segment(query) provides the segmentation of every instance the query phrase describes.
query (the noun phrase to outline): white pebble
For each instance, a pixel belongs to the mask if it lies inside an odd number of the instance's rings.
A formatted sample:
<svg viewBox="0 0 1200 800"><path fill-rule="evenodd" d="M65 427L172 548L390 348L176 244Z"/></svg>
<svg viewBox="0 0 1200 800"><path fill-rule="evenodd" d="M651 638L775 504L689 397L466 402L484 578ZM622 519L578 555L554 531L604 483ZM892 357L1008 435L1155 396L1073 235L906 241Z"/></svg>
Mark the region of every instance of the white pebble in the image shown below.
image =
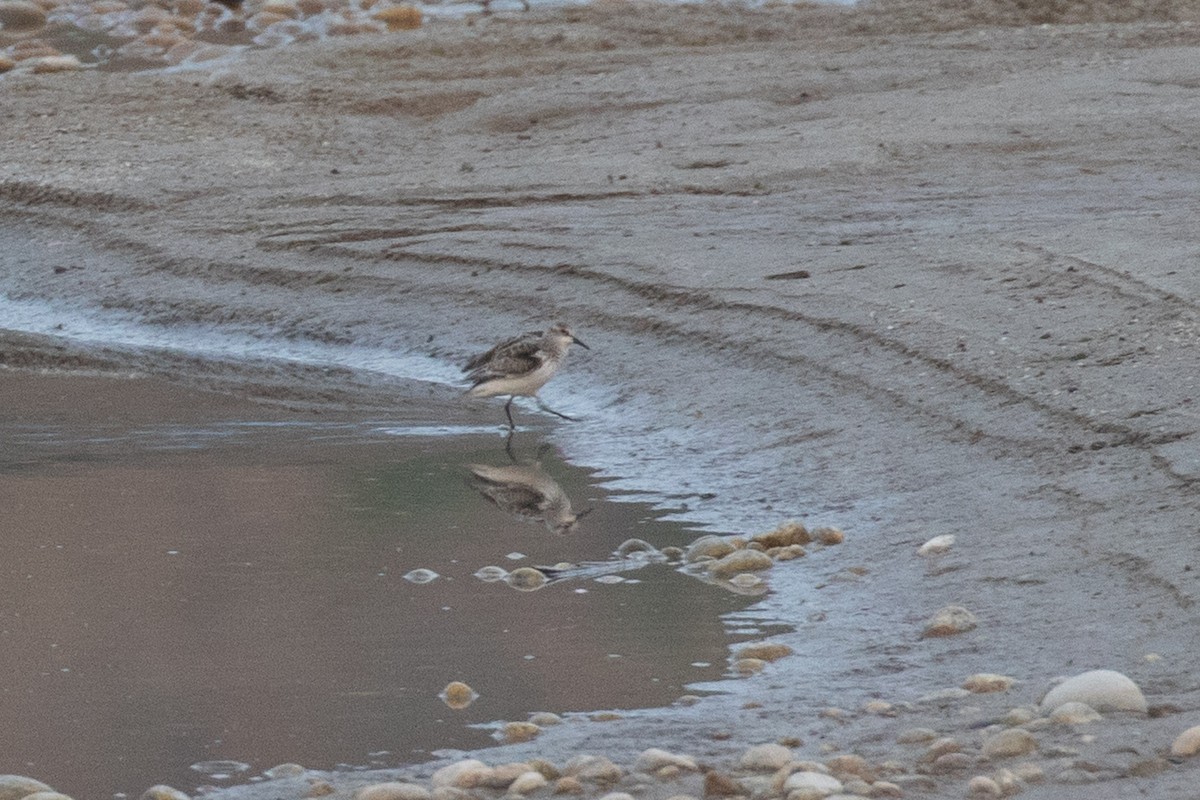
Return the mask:
<svg viewBox="0 0 1200 800"><path fill-rule="evenodd" d="M519 776L509 785L508 790L509 794L524 795L542 788L547 785L548 781L541 773L532 770L523 773Z"/></svg>
<svg viewBox="0 0 1200 800"><path fill-rule="evenodd" d="M635 761L635 770L648 773L656 771L664 767L671 766L692 771L698 770L698 766L694 759L687 756L675 754L658 748L649 748L641 753Z"/></svg>
<svg viewBox="0 0 1200 800"><path fill-rule="evenodd" d="M1003 797L1003 791L997 782L990 778L985 776L975 776L969 781L966 794L970 797Z"/></svg>
<svg viewBox="0 0 1200 800"><path fill-rule="evenodd" d="M1069 701L1058 706L1049 716L1052 721L1059 724L1072 725L1083 724L1101 720L1102 716L1090 706L1085 703L1074 701Z"/></svg>
<svg viewBox="0 0 1200 800"><path fill-rule="evenodd" d="M1004 758L1027 754L1037 749L1037 739L1027 730L1020 728L1010 728L1000 732L983 743L982 753L990 758Z"/></svg>
<svg viewBox="0 0 1200 800"><path fill-rule="evenodd" d="M792 754L790 749L776 743L768 743L754 746L748 749L742 756L739 762L739 768L748 770L769 771L777 770L791 761Z"/></svg>
<svg viewBox="0 0 1200 800"><path fill-rule="evenodd" d="M829 775L814 771L799 771L790 775L784 783L783 789L789 793L797 790L824 792L825 796L841 792L843 787L842 782Z"/></svg>
<svg viewBox="0 0 1200 800"><path fill-rule="evenodd" d="M1174 741L1171 747L1171 754L1175 756L1188 757L1192 756L1200 752L1200 724L1187 729L1180 734Z"/></svg>
<svg viewBox="0 0 1200 800"><path fill-rule="evenodd" d="M949 551L955 542L955 536L951 534L946 534L933 537L918 548L918 556L926 557L943 554Z"/></svg>
<svg viewBox="0 0 1200 800"><path fill-rule="evenodd" d="M1138 686L1127 676L1111 670L1093 670L1067 679L1049 691L1040 703L1043 712L1052 711L1064 703L1074 701L1085 703L1096 710L1135 711L1145 713L1148 709L1145 698Z"/></svg>

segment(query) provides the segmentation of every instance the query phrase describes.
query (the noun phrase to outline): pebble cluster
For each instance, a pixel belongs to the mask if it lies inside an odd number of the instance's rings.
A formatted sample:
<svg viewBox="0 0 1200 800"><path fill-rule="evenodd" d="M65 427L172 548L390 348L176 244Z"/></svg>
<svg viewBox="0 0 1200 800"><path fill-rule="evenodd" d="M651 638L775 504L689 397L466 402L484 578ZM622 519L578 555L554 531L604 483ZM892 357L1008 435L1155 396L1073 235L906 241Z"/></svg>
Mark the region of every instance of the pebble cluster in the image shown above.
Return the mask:
<svg viewBox="0 0 1200 800"><path fill-rule="evenodd" d="M396 0L203 0L0 0L0 73L15 70L40 73L76 71L108 63L127 68L207 63L224 57L237 48L252 46L271 47L334 36L409 30L422 26L423 12L418 6Z"/></svg>
<svg viewBox="0 0 1200 800"><path fill-rule="evenodd" d="M1123 673L1097 669L1060 681L1035 705L1006 706L1005 695L1019 682L1005 675L979 674L966 677L956 692L938 691L913 703L874 702L856 712L830 709L820 717L849 731L857 719L884 720L889 730L865 738L877 743L872 753L846 751L831 742L808 748L798 736L755 745L720 763L708 763L694 755L650 747L625 766L599 755L577 755L560 764L541 758L490 765L474 757L453 762L421 778L406 774L398 779L365 783L366 775L318 773L290 763L266 771L275 798L331 797L352 800L512 800L566 796L603 800L711 800L718 797L763 800L853 800L955 795L967 798L997 798L1017 795L1031 785L1047 782L1076 786L1106 779L1148 777L1200 753L1200 724L1181 731L1174 740L1143 751L1136 747L1112 748L1103 738L1146 717L1148 707L1140 688ZM24 776L0 775L0 800L71 800L41 782ZM507 724L505 742L531 741L543 726L571 723L553 714L538 714L528 722ZM187 795L169 786L154 786L140 800L188 800ZM785 658L788 652L771 645L752 645L763 658ZM938 719L940 729L911 724L909 716ZM971 714L984 714L991 722L980 727ZM931 703L942 713L927 714ZM991 701L990 707L971 705Z"/></svg>

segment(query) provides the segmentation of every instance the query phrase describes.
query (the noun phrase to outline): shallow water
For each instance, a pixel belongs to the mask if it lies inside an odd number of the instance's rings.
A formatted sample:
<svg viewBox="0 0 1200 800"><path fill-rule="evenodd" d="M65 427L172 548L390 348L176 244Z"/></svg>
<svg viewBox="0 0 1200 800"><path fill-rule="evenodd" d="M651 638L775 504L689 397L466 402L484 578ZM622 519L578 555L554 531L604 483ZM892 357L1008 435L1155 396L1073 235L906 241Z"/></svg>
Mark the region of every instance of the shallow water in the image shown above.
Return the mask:
<svg viewBox="0 0 1200 800"><path fill-rule="evenodd" d="M719 615L745 607L747 600L655 564L626 574L621 584L571 579L528 593L473 577L480 568L602 560L630 536L661 546L684 544L696 535L634 502L614 502L585 470L565 463L530 434L517 433L512 456L525 465L540 457L542 474L563 489L575 512L591 507L568 534L553 534L542 521L517 518L484 496L468 465L513 466L498 434L469 434L399 419L310 422L189 414L185 404L176 419L132 420L98 410L92 416L22 409L0 412L0 502L6 510L0 590L0 729L22 733L6 737L5 770L30 774L73 796L133 795L160 781L185 789L249 779L277 763L293 761L322 770L419 762L435 749L489 745L491 729L471 725L524 718L531 712L644 707L670 703L690 684L722 676L731 639ZM448 680L467 681L481 696L464 711L452 711L436 697ZM229 779L208 777L190 766L220 759L249 765ZM403 577L417 567L441 576L422 586Z"/></svg>

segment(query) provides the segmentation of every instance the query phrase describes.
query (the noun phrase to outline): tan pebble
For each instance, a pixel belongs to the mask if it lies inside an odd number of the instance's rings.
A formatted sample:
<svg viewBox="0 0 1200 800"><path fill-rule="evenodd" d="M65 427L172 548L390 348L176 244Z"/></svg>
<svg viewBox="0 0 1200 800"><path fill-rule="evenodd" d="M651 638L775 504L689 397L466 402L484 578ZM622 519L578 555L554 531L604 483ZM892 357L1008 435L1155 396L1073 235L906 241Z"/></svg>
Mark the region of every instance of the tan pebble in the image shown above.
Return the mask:
<svg viewBox="0 0 1200 800"><path fill-rule="evenodd" d="M1111 670L1093 670L1067 679L1049 691L1041 701L1042 712L1051 711L1067 701L1077 701L1085 703L1098 711L1109 710L1147 712L1148 706L1140 688L1127 676Z"/></svg>
<svg viewBox="0 0 1200 800"><path fill-rule="evenodd" d="M736 549L744 549L748 543L748 539L741 537L732 537L729 541L732 546Z"/></svg>
<svg viewBox="0 0 1200 800"><path fill-rule="evenodd" d="M189 796L182 791L168 785L160 784L151 787L141 794L140 800L189 800Z"/></svg>
<svg viewBox="0 0 1200 800"><path fill-rule="evenodd" d="M743 646L736 651L736 658L754 658L772 662L794 653L794 649L787 645L778 643L760 643Z"/></svg>
<svg viewBox="0 0 1200 800"><path fill-rule="evenodd" d="M767 547L760 543L755 541L750 541L746 548L766 553L768 549Z"/></svg>
<svg viewBox="0 0 1200 800"><path fill-rule="evenodd" d="M927 557L943 554L949 551L955 542L955 536L951 534L947 534L933 537L918 548L918 556Z"/></svg>
<svg viewBox="0 0 1200 800"><path fill-rule="evenodd" d="M1003 797L1003 792L999 785L992 779L986 776L975 776L968 781L967 792L967 796L972 797Z"/></svg>
<svg viewBox="0 0 1200 800"><path fill-rule="evenodd" d="M336 793L336 788L328 781L321 779L316 779L311 782L309 788L305 794L305 797L310 798L323 797Z"/></svg>
<svg viewBox="0 0 1200 800"><path fill-rule="evenodd" d="M517 777L508 787L509 794L524 795L536 791L546 786L548 782L547 778L539 772L530 770Z"/></svg>
<svg viewBox="0 0 1200 800"><path fill-rule="evenodd" d="M1010 677L996 674L978 673L967 677L962 684L962 688L977 694L1000 692L1008 691L1016 681Z"/></svg>
<svg viewBox="0 0 1200 800"><path fill-rule="evenodd" d="M1025 783L1033 784L1042 782L1045 778L1045 774L1042 767L1034 763L1024 763L1013 767L1012 770L1016 777Z"/></svg>
<svg viewBox="0 0 1200 800"><path fill-rule="evenodd" d="M497 789L505 789L514 781L523 774L532 770L531 766L524 762L513 762L493 767L486 780L481 783L482 787Z"/></svg>
<svg viewBox="0 0 1200 800"><path fill-rule="evenodd" d="M481 761L474 759L465 759L445 766L434 772L431 778L431 786L436 787L449 786L466 789L473 788L482 784L490 772L490 768Z"/></svg>
<svg viewBox="0 0 1200 800"><path fill-rule="evenodd" d="M594 722L610 722L620 720L624 718L622 714L615 712L606 711L602 712L596 712L590 715L589 719Z"/></svg>
<svg viewBox="0 0 1200 800"><path fill-rule="evenodd" d="M521 567L507 574L503 581L510 586L521 591L533 591L539 589L547 583L547 575L532 567Z"/></svg>
<svg viewBox="0 0 1200 800"><path fill-rule="evenodd" d="M825 526L816 529L813 533L815 539L825 545L834 545L843 544L845 537L844 532L838 528L829 526Z"/></svg>
<svg viewBox="0 0 1200 800"><path fill-rule="evenodd" d="M1037 749L1038 745L1036 737L1027 730L1020 728L1008 728L991 737L984 742L982 750L983 754L990 758L1008 758L1027 754Z"/></svg>
<svg viewBox="0 0 1200 800"><path fill-rule="evenodd" d="M19 62L48 57L60 56L61 52L44 41L37 39L30 39L16 43L9 48L9 56L14 62Z"/></svg>
<svg viewBox="0 0 1200 800"><path fill-rule="evenodd" d="M663 556L670 562L676 562L681 560L684 556L685 552L681 547L669 546L667 547L663 547L660 551Z"/></svg>
<svg viewBox="0 0 1200 800"><path fill-rule="evenodd" d="M900 798L904 796L904 790L897 784L885 781L877 781L870 786L867 796L871 798Z"/></svg>
<svg viewBox="0 0 1200 800"><path fill-rule="evenodd" d="M7 33L25 33L43 27L46 23L47 15L45 9L35 3L22 0L6 0L6 2L0 2L0 27Z"/></svg>
<svg viewBox="0 0 1200 800"><path fill-rule="evenodd" d="M371 18L376 19L385 24L390 31L405 30L415 30L420 28L422 15L419 7L407 5L399 6L386 6L382 8L377 8L371 12Z"/></svg>
<svg viewBox="0 0 1200 800"><path fill-rule="evenodd" d="M858 797L865 797L869 794L871 784L859 778L851 778L844 781L843 794Z"/></svg>
<svg viewBox="0 0 1200 800"><path fill-rule="evenodd" d="M45 56L38 59L34 62L32 70L34 74L43 74L79 71L84 67L77 57L73 55L61 55L59 56Z"/></svg>
<svg viewBox="0 0 1200 800"><path fill-rule="evenodd" d="M561 776L560 770L550 761L540 758L534 758L528 762L531 769L540 773L549 780L555 780Z"/></svg>
<svg viewBox="0 0 1200 800"><path fill-rule="evenodd" d="M541 727L547 727L562 724L564 718L551 712L537 712L530 716L529 721Z"/></svg>
<svg viewBox="0 0 1200 800"><path fill-rule="evenodd" d="M700 702L702 698L700 696L689 694L685 694L676 699L675 704L682 706L691 706Z"/></svg>
<svg viewBox="0 0 1200 800"><path fill-rule="evenodd" d="M755 541L769 548L808 544L813 540L807 529L800 521L790 520L783 523L773 530L753 536L751 541Z"/></svg>
<svg viewBox="0 0 1200 800"><path fill-rule="evenodd" d="M767 743L753 746L743 753L738 763L738 767L744 770L767 771L774 771L779 769L790 762L792 758L792 751L784 746L774 743Z"/></svg>
<svg viewBox="0 0 1200 800"><path fill-rule="evenodd" d="M554 794L582 794L585 790L581 781L574 777L568 775L557 780L554 787Z"/></svg>
<svg viewBox="0 0 1200 800"><path fill-rule="evenodd" d="M902 744L910 744L930 742L937 739L937 734L933 729L922 727L917 727L904 730L896 738L897 743Z"/></svg>
<svg viewBox="0 0 1200 800"><path fill-rule="evenodd" d="M623 775L623 771L609 759L603 756L587 755L578 755L569 760L563 769L565 775L577 777L581 780L599 783L614 783L620 780Z"/></svg>
<svg viewBox="0 0 1200 800"><path fill-rule="evenodd" d="M251 31L262 31L274 24L290 19L289 17L271 12L261 11L251 16L246 22L247 29Z"/></svg>
<svg viewBox="0 0 1200 800"><path fill-rule="evenodd" d="M737 673L743 676L748 676L761 672L768 662L761 659L751 658L741 658L733 662L733 670Z"/></svg>
<svg viewBox="0 0 1200 800"><path fill-rule="evenodd" d="M926 624L921 638L934 637L942 637L960 634L973 629L977 626L978 621L974 614L962 606L948 606L940 609Z"/></svg>
<svg viewBox="0 0 1200 800"><path fill-rule="evenodd" d="M263 775L268 778L273 779L303 776L307 771L302 765L294 763L288 762L277 765L264 771Z"/></svg>
<svg viewBox="0 0 1200 800"><path fill-rule="evenodd" d="M903 775L908 772L908 766L903 762L896 759L890 759L879 763L876 768L878 773L886 776Z"/></svg>
<svg viewBox="0 0 1200 800"><path fill-rule="evenodd" d="M16 66L16 61L4 54L0 54L0 74L11 70Z"/></svg>
<svg viewBox="0 0 1200 800"><path fill-rule="evenodd" d="M791 545L780 549L772 556L778 561L788 561L803 557L807 555L807 551L800 545Z"/></svg>
<svg viewBox="0 0 1200 800"><path fill-rule="evenodd" d="M1004 796L1009 796L1023 791L1026 787L1025 782L1018 777L1014 772L1008 769L1000 769L991 776L1000 788Z"/></svg>
<svg viewBox="0 0 1200 800"><path fill-rule="evenodd" d="M841 754L826 760L826 765L832 774L841 777L847 775L857 776L869 782L875 778L874 771L863 756L855 754Z"/></svg>
<svg viewBox="0 0 1200 800"><path fill-rule="evenodd" d="M353 794L354 800L429 800L430 792L424 787L413 783L397 782L385 782L362 787Z"/></svg>
<svg viewBox="0 0 1200 800"><path fill-rule="evenodd" d="M765 581L761 576L749 573L740 573L729 579L729 583L734 587L741 589L755 589L762 587L765 591Z"/></svg>
<svg viewBox="0 0 1200 800"><path fill-rule="evenodd" d="M1137 761L1132 764L1125 770L1124 775L1128 777L1145 778L1158 774L1166 770L1170 765L1166 759L1154 757L1149 758Z"/></svg>
<svg viewBox="0 0 1200 800"><path fill-rule="evenodd" d="M1102 720L1102 716L1090 706L1085 703L1070 701L1059 706L1048 716L1053 723L1068 725L1078 725Z"/></svg>
<svg viewBox="0 0 1200 800"><path fill-rule="evenodd" d="M652 773L657 780L664 781L671 781L677 779L684 771L680 767L673 765L666 765L656 770Z"/></svg>
<svg viewBox="0 0 1200 800"><path fill-rule="evenodd" d="M944 737L934 741L929 745L924 753L919 760L920 763L926 763L934 761L939 757L949 753L960 752L962 748L961 744L955 739L951 737Z"/></svg>
<svg viewBox="0 0 1200 800"><path fill-rule="evenodd" d="M650 748L643 751L636 759L634 769L639 771L654 772L668 766L691 771L697 770L698 766L694 759L684 755L675 754L659 748Z"/></svg>
<svg viewBox="0 0 1200 800"><path fill-rule="evenodd" d="M892 703L879 699L873 699L865 702L862 708L864 712L881 716L895 716L896 710Z"/></svg>
<svg viewBox="0 0 1200 800"><path fill-rule="evenodd" d="M844 720L847 716L847 712L842 709L834 707L825 707L819 712L819 716L823 718L828 718L838 720Z"/></svg>
<svg viewBox="0 0 1200 800"><path fill-rule="evenodd" d="M1185 730L1176 737L1171 747L1171 755L1181 757L1190 757L1196 755L1200 750L1200 724L1189 728Z"/></svg>
<svg viewBox="0 0 1200 800"><path fill-rule="evenodd" d="M1012 709L1007 712L999 719L1000 723L1009 726L1025 725L1038 717L1036 711L1027 707L1018 707Z"/></svg>
<svg viewBox="0 0 1200 800"><path fill-rule="evenodd" d="M685 553L685 562L694 563L704 559L720 559L732 553L736 549L729 541L721 537L713 535L705 535L695 540L690 544Z"/></svg>
<svg viewBox="0 0 1200 800"><path fill-rule="evenodd" d="M438 696L447 706L455 710L460 710L470 706L479 695L466 683L459 681L451 681Z"/></svg>
<svg viewBox="0 0 1200 800"><path fill-rule="evenodd" d="M777 743L785 747L794 749L796 748L803 747L804 743L803 739L797 736L785 736L778 739Z"/></svg>
<svg viewBox="0 0 1200 800"><path fill-rule="evenodd" d="M703 793L704 797L727 797L749 794L743 786L730 777L715 771L711 771L705 774Z"/></svg>
<svg viewBox="0 0 1200 800"><path fill-rule="evenodd" d="M541 730L539 726L529 722L515 721L506 723L502 728L503 740L508 744L527 742L537 737Z"/></svg>
<svg viewBox="0 0 1200 800"><path fill-rule="evenodd" d="M260 11L294 19L300 16L300 10L295 3L288 0L266 0L260 8Z"/></svg>
<svg viewBox="0 0 1200 800"><path fill-rule="evenodd" d="M21 800L73 800L68 796L55 791L42 791L27 795Z"/></svg>
<svg viewBox="0 0 1200 800"><path fill-rule="evenodd" d="M962 752L951 752L939 756L928 766L927 771L931 774L945 774L962 771L974 766L974 759Z"/></svg>

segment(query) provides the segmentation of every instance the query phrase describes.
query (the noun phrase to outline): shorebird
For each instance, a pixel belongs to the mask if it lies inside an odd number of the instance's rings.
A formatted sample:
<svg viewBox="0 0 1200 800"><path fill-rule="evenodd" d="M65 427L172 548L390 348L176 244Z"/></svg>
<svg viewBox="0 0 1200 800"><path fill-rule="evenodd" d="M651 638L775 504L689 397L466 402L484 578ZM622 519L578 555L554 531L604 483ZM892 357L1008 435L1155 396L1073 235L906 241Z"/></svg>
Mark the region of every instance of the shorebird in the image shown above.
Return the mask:
<svg viewBox="0 0 1200 800"><path fill-rule="evenodd" d="M568 498L560 485L536 463L501 466L470 464L468 468L473 478L472 485L484 497L504 512L522 519L542 522L549 531L561 535L573 530L579 518L590 512L588 508L575 514Z"/></svg>
<svg viewBox="0 0 1200 800"><path fill-rule="evenodd" d="M510 409L515 396L533 397L543 410L568 420L573 418L547 407L537 395L542 386L553 376L564 361L571 343L591 349L576 337L566 325L559 323L544 331L530 331L498 344L490 350L471 359L463 369L474 386L466 393L472 397L488 397L508 395L509 399L505 406L510 431L516 429Z"/></svg>

